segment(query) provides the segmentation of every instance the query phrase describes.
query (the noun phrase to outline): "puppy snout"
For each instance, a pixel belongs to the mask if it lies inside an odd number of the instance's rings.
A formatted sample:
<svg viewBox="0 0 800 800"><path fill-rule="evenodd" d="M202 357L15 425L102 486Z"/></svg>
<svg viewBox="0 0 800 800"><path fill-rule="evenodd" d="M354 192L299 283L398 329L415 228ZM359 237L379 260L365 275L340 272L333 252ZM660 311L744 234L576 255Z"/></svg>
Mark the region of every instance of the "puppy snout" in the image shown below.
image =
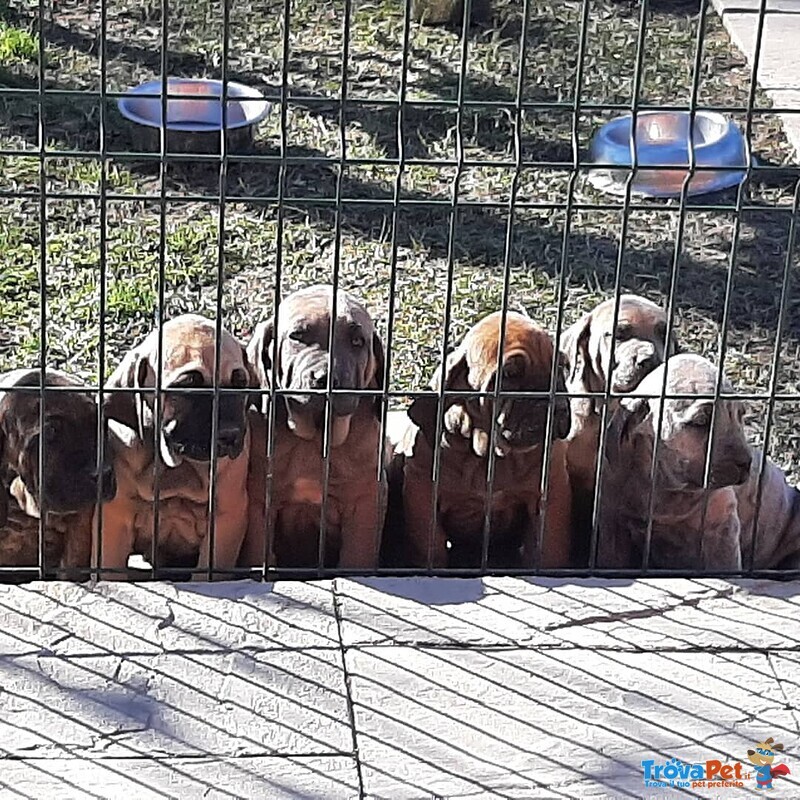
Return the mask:
<svg viewBox="0 0 800 800"><path fill-rule="evenodd" d="M328 382L328 375L327 371L313 371L310 377L310 388L315 389L326 389Z"/></svg>
<svg viewBox="0 0 800 800"><path fill-rule="evenodd" d="M217 437L218 451L221 457L237 455L242 450L244 436L243 432L239 427L227 426L223 426L218 430Z"/></svg>

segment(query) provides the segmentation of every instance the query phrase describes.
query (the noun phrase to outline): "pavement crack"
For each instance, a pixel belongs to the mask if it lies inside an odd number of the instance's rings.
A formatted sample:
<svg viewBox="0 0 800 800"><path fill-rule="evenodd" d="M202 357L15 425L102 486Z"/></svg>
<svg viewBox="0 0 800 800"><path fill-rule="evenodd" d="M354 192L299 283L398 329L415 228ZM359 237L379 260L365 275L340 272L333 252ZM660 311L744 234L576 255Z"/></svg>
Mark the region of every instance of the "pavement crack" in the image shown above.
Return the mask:
<svg viewBox="0 0 800 800"><path fill-rule="evenodd" d="M541 630L547 632L574 627L579 627L597 624L607 624L652 618L665 615L679 608L693 608L698 606L701 602L729 597L737 590L735 586L726 586L693 596L689 596L674 604L664 607L648 607L604 614L599 614L543 626Z"/></svg>

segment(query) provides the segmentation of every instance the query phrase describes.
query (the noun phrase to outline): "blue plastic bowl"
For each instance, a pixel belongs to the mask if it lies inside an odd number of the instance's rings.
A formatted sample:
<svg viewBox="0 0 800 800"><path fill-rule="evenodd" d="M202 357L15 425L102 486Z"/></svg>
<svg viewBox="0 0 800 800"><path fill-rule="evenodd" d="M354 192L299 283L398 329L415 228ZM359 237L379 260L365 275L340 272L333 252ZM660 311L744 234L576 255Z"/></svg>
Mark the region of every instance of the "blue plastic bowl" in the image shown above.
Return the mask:
<svg viewBox="0 0 800 800"><path fill-rule="evenodd" d="M653 112L638 113L634 141L637 157L637 169L633 179L632 192L655 197L679 197L689 170L654 168L668 166L690 166L690 112ZM738 126L720 113L697 111L695 115L691 139L694 151L694 162L696 167L718 167L722 169L695 172L689 183L687 194L694 195L710 193L738 185L746 177L747 151L744 138ZM632 115L624 115L607 123L596 132L590 147L590 156L594 164L618 168L591 171L590 180L596 187L613 194L624 194L632 165L631 142Z"/></svg>

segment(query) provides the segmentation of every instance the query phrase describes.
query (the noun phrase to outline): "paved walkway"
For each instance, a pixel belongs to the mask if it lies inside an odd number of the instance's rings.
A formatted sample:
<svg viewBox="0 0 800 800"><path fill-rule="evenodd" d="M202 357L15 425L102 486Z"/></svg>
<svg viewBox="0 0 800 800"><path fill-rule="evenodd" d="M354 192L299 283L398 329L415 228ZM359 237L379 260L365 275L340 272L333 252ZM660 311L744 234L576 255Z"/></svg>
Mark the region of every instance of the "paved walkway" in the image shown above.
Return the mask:
<svg viewBox="0 0 800 800"><path fill-rule="evenodd" d="M0 588L0 751L0 798L359 798L551 798L738 797L759 795L746 753L767 736L785 744L790 776L775 779L774 797L800 797L800 584L717 580L571 581L494 578L467 580L386 578L263 585L247 581L222 584L99 584L93 587L56 583ZM744 788L671 790L645 787L642 762L652 761L651 772L675 758L735 776L737 763Z"/></svg>
<svg viewBox="0 0 800 800"><path fill-rule="evenodd" d="M800 0L766 0L765 7L769 13L765 16L757 80L776 108L795 109L796 113L781 114L785 135L795 151L796 158L800 158ZM712 4L720 15L733 42L747 58L752 69L757 39L759 15L763 0L712 0Z"/></svg>

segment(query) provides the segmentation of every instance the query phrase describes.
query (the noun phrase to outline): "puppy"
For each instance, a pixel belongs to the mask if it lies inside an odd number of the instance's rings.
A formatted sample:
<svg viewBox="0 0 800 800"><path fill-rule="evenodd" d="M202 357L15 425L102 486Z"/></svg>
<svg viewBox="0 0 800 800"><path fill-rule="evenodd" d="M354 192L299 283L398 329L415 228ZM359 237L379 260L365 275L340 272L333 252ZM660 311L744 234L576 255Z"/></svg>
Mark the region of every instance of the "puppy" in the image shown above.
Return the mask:
<svg viewBox="0 0 800 800"><path fill-rule="evenodd" d="M102 508L102 569L124 570L132 552L150 557L153 541L156 472L158 468L158 515L157 548L159 563L226 569L234 568L247 527L247 478L250 443L246 414L249 388L257 387L257 375L249 368L244 347L226 330L221 333L219 378L221 390L218 406L215 527L213 562L210 554L209 507L216 324L200 315L186 314L163 323L161 358L162 382L160 430L155 431L156 417L154 388L156 384L158 330L153 331L129 353L107 381L107 388L130 388L135 392L106 394L105 411L112 430L118 491L115 500ZM177 389L208 390L180 394ZM161 456L156 468L155 447ZM96 546L92 563L97 562Z"/></svg>
<svg viewBox="0 0 800 800"><path fill-rule="evenodd" d="M708 487L704 488L705 461L711 428L713 399L659 399L666 370L666 394L714 394L718 369L699 355L677 355L648 375L633 392L633 397L623 399L612 415L607 437L600 514L598 566L609 568L641 568L652 491L653 518L649 567L667 569L738 570L742 565L742 548L748 545L742 538L736 487L751 480L752 454L743 430L744 403L734 400L719 400L715 417ZM654 444L661 418L661 428L653 478L651 471ZM726 380L722 385L722 392L732 391Z"/></svg>
<svg viewBox="0 0 800 800"><path fill-rule="evenodd" d="M99 495L101 500L111 500L117 490L111 463L103 464L98 474L96 463L98 447L97 403L88 392L45 391L44 428L40 428L40 395L38 391L30 392L6 391L12 387L40 387L41 374L38 369L12 371L0 377L0 563L4 566L35 566L39 564L40 492L45 504L44 540L45 570L59 567L59 577L65 577L70 569L87 568L90 564L93 511ZM45 375L45 387L81 387L77 380L57 370L47 369ZM40 486L40 443L43 435L45 440L43 482ZM110 448L106 440L104 454L110 461Z"/></svg>
<svg viewBox="0 0 800 800"><path fill-rule="evenodd" d="M258 426L261 432L251 468L251 521L240 564L247 567L263 563L264 553L271 551L279 568L305 568L319 565L319 541L324 479L323 436L325 429L325 396L302 393L327 388L329 377L332 388L355 390L353 394L333 394L330 403L330 459L323 567L376 569L386 502L382 464L379 470L381 397L357 394L357 390L383 388L384 350L371 317L360 302L343 290L337 292L332 342L329 335L333 300L333 287L319 284L294 293L280 303L278 323L272 320L259 324L247 351L252 364L257 365L261 386L270 389L274 367L277 388L299 392L275 397L274 470L270 507L266 508L266 425ZM266 531L274 531L273 541L265 542ZM333 372L329 376L329 359Z"/></svg>
<svg viewBox="0 0 800 800"><path fill-rule="evenodd" d="M611 392L628 392L635 388L643 378L677 350L674 337L666 343L667 319L663 309L646 299L635 295L624 294L620 298L616 328L613 328L615 299L604 301L577 321L562 334L560 346L567 363L567 390L576 393L605 392L607 379L611 373ZM567 462L573 496L573 518L576 548L574 555L577 564L588 564L597 459L599 448L602 398L571 398L571 427L568 439ZM610 364L612 340L614 344L614 366Z"/></svg>
<svg viewBox="0 0 800 800"><path fill-rule="evenodd" d="M403 458L403 503L410 562L415 566L427 567L430 548L431 567L480 567L486 502L491 501L489 563L494 567L512 567L520 565L536 566L536 541L540 517L540 483L549 403L548 398L501 397L496 407L493 398L445 397L436 527L431 531L434 489L433 468L438 400L430 396L415 399L407 412L411 422L397 449ZM493 313L479 321L467 334L460 346L448 356L444 374L438 369L430 385L431 390L492 392L498 379L498 363L500 355L500 313ZM564 396L554 400L549 488L541 567L568 567L570 552L570 491L566 468L566 438L569 428L569 406ZM549 391L554 354L551 337L523 314L509 312L506 319L501 390L508 391ZM487 475L491 428L495 427L495 470L492 497L487 498ZM559 372L557 390L564 391L563 375Z"/></svg>

